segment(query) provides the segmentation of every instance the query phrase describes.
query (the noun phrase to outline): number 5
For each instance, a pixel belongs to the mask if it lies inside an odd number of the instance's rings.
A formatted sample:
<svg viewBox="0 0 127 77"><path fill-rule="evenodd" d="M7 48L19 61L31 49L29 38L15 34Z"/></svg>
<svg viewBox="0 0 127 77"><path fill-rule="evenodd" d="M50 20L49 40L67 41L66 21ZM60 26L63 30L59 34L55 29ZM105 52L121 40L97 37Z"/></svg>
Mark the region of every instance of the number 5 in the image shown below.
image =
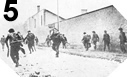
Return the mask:
<svg viewBox="0 0 127 77"><path fill-rule="evenodd" d="M6 3L4 11L5 12L13 11L14 14L13 17L8 17L8 15L6 14L4 14L4 18L8 21L12 21L16 20L18 16L18 12L16 8L12 7L9 7L11 3L12 4L17 4L17 0L6 0Z"/></svg>

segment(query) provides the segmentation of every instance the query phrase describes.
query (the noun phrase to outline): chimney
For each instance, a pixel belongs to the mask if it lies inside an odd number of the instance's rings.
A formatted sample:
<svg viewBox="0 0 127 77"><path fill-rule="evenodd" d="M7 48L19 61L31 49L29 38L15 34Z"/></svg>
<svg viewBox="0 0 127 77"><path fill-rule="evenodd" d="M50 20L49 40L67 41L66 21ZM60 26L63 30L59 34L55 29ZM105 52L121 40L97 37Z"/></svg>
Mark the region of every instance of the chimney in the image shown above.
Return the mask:
<svg viewBox="0 0 127 77"><path fill-rule="evenodd" d="M87 9L81 9L81 14L87 13Z"/></svg>
<svg viewBox="0 0 127 77"><path fill-rule="evenodd" d="M40 12L40 5L38 5L37 8L37 12Z"/></svg>

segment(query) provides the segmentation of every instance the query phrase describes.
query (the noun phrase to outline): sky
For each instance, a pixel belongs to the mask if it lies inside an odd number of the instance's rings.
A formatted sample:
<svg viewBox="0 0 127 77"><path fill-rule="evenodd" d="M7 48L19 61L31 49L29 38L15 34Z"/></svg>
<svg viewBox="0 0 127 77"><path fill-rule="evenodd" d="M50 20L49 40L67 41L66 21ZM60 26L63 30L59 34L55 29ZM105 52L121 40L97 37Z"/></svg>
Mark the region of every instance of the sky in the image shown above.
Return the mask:
<svg viewBox="0 0 127 77"><path fill-rule="evenodd" d="M17 0L17 4L11 4L10 7L15 7L18 11L18 17L15 21L11 22L8 21L4 19L3 15L4 13L4 11L6 0L1 0L0 5L0 27L4 28L1 31L0 29L0 33L7 33L7 31L8 29L13 27L14 26L23 24L28 18L37 13L37 6L40 5L40 9L43 10L41 9L46 9L56 14L57 14L57 0ZM58 0L59 6L59 15L62 17L66 19L69 18L76 16L81 14L81 9L87 9L88 12L91 11L95 10L111 5L109 1L107 0ZM13 12L11 11L10 11L7 13L10 17L13 16Z"/></svg>
<svg viewBox="0 0 127 77"><path fill-rule="evenodd" d="M108 0L58 0L59 4L59 15L63 17L64 18L68 18L76 16L81 14L81 9L86 9L89 11L87 12L94 10L104 7L111 5ZM12 23L18 23L23 22L28 18L36 13L37 13L37 5L40 5L41 9L47 9L51 11L52 12L57 14L57 0L18 0L18 4L14 5L10 5L17 8L19 14L17 20ZM7 1L3 0L2 5L0 2L0 6L3 6L1 7L0 8L0 13L4 13L3 12L5 6L5 2ZM9 16L13 16L13 13L11 11L7 14L9 14ZM3 21L4 20L3 15L0 15L0 17Z"/></svg>

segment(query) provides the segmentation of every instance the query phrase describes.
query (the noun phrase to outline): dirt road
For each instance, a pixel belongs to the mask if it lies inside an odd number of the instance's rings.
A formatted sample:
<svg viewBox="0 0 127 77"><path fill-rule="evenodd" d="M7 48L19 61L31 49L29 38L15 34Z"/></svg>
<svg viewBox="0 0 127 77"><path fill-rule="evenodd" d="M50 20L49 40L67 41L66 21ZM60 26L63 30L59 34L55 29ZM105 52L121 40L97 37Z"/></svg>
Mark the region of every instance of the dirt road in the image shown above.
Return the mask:
<svg viewBox="0 0 127 77"><path fill-rule="evenodd" d="M45 47L39 48L38 48L36 52L34 52L31 54L30 55L27 48L25 45L26 53L26 58L20 51L20 64L22 64L23 65L17 68L14 67L14 64L13 64L11 59L6 57L6 51L2 52L1 51L2 56L1 58L6 62L10 64L8 65L12 67L11 68L15 70L17 74L18 74L22 77L106 77L121 63L112 60L112 61L105 59L93 58L87 57L83 57L75 55L68 54L62 53L60 53L60 57L58 58L55 57L55 52L50 48ZM60 51L64 51L63 49ZM66 49L65 51L67 51Z"/></svg>

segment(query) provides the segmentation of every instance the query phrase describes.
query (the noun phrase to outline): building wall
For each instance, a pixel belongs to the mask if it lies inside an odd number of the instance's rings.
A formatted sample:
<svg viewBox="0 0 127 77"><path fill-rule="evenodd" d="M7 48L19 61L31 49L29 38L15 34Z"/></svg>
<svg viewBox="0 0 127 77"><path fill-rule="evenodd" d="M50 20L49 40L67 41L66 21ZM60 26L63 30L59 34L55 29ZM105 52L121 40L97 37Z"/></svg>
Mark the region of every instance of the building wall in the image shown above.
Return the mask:
<svg viewBox="0 0 127 77"><path fill-rule="evenodd" d="M113 6L112 6L102 9L89 13L83 14L79 16L65 20L65 21L60 22L60 32L64 34L65 34L66 38L67 36L68 42L69 42L73 44L82 44L81 41L81 40L83 36L83 32L87 32L85 33L92 35L92 31L97 31L95 32L99 35L100 39L100 44L102 44L102 39L104 31L105 30L107 30L111 37L111 42L114 43L114 42L118 44L119 40L119 33L118 29L120 26L124 28L125 31L126 29L127 22L124 18Z"/></svg>
<svg viewBox="0 0 127 77"><path fill-rule="evenodd" d="M49 13L51 12L45 11L45 25L51 24L57 22L57 16L53 14ZM59 17L59 21L62 21L64 19L60 18Z"/></svg>
<svg viewBox="0 0 127 77"><path fill-rule="evenodd" d="M57 22L57 16L54 14L46 10L41 10L41 11L32 16L27 20L25 25L29 26L28 27L28 30L32 30L30 31L32 32L39 38L40 42L45 42L45 40L47 36L49 33L49 29L48 24L54 23ZM60 21L64 19L60 18Z"/></svg>

